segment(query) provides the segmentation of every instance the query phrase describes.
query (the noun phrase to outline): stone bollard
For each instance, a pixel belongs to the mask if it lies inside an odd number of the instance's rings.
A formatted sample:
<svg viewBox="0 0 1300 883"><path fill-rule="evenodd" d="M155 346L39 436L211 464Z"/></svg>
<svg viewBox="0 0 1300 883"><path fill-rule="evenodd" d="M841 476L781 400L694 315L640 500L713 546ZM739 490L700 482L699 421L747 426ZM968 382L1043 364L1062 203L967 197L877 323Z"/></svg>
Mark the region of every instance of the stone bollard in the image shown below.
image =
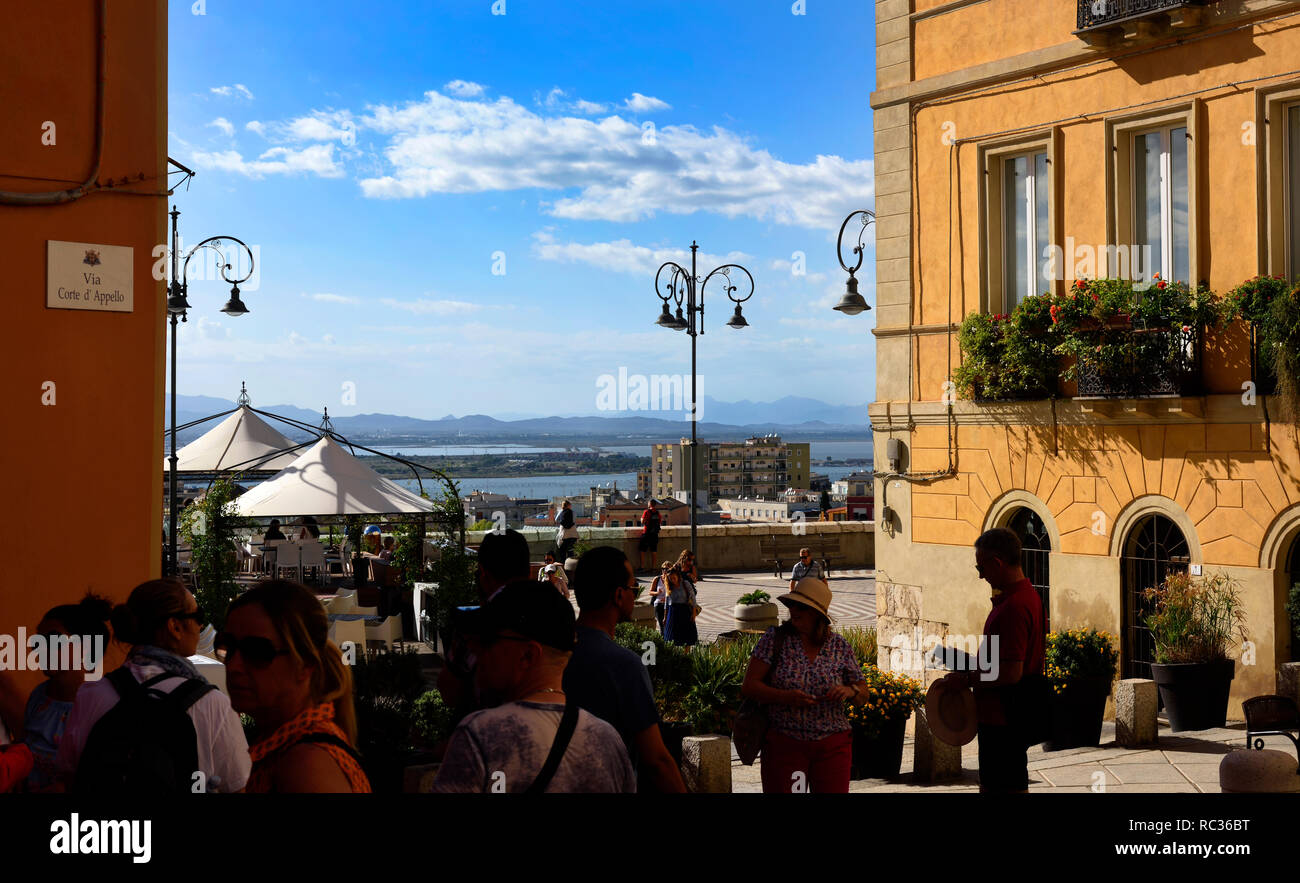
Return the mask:
<svg viewBox="0 0 1300 883"><path fill-rule="evenodd" d="M1290 661L1279 666L1276 678L1276 691L1278 695L1285 696L1292 699L1300 706L1300 663Z"/></svg>
<svg viewBox="0 0 1300 883"><path fill-rule="evenodd" d="M689 736L682 739L682 757L680 769L688 791L692 793L732 793L731 760L731 741L729 737L720 735L703 736Z"/></svg>
<svg viewBox="0 0 1300 883"><path fill-rule="evenodd" d="M936 737L929 728L925 713L924 704L914 711L915 731L913 775L917 782L932 782L958 777L962 774L961 747L951 745Z"/></svg>
<svg viewBox="0 0 1300 883"><path fill-rule="evenodd" d="M1131 747L1156 744L1157 738L1157 689L1154 681L1147 679L1124 679L1117 683L1115 689L1115 721L1116 743L1124 747Z"/></svg>
<svg viewBox="0 0 1300 883"><path fill-rule="evenodd" d="M1221 791L1225 793L1255 793L1300 792L1300 778L1295 757L1288 752L1268 749L1264 750L1238 749L1224 756L1219 768Z"/></svg>

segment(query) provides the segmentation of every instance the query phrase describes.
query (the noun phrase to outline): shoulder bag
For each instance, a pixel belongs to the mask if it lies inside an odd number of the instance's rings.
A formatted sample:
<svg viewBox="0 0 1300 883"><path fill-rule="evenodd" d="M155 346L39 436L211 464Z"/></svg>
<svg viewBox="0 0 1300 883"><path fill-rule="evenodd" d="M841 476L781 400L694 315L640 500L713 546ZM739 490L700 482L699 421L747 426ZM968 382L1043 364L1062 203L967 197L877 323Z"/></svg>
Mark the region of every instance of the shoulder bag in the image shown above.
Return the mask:
<svg viewBox="0 0 1300 883"><path fill-rule="evenodd" d="M769 725L768 706L751 697L746 697L741 702L732 725L732 737L738 756L745 765L752 765L762 748ZM771 666L763 679L764 683L770 685L773 673L780 660L785 640L785 636L778 626L774 636L774 648Z"/></svg>

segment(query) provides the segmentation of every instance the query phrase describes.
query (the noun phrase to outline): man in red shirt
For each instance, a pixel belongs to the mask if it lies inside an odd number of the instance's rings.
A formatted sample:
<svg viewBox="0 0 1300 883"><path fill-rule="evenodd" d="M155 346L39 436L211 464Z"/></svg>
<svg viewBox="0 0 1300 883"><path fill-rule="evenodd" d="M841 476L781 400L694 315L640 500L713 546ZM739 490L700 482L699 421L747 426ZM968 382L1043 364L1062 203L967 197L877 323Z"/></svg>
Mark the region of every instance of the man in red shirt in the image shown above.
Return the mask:
<svg viewBox="0 0 1300 883"><path fill-rule="evenodd" d="M975 542L977 572L992 588L992 608L984 625L979 671L955 672L947 677L974 688L978 718L978 737L981 793L1024 792L1028 790L1027 749L1033 737L1030 732L1038 728L1033 717L1046 711L1035 702L1042 677L1045 649L1045 638L1041 598L1021 569L1021 542L1014 532L1003 527L985 532Z"/></svg>

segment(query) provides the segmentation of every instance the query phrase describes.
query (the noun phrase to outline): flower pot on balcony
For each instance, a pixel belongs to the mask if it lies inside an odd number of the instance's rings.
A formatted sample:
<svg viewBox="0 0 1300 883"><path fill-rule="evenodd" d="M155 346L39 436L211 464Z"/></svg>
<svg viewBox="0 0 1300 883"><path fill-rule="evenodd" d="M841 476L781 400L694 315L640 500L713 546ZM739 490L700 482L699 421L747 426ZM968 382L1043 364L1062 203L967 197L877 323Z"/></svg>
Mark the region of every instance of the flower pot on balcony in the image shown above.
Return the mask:
<svg viewBox="0 0 1300 883"><path fill-rule="evenodd" d="M736 604L733 609L733 615L740 629L765 629L779 624L779 608L775 602L764 602L756 604Z"/></svg>
<svg viewBox="0 0 1300 883"><path fill-rule="evenodd" d="M1225 659L1205 663L1151 664L1152 675L1169 718L1171 730L1175 732L1225 727L1230 686L1235 674L1234 660Z"/></svg>
<svg viewBox="0 0 1300 883"><path fill-rule="evenodd" d="M1051 751L1099 745L1106 701L1111 689L1111 679L1107 677L1075 678L1068 681L1062 691L1053 695L1051 709L1052 716L1051 737L1044 745L1044 750Z"/></svg>
<svg viewBox="0 0 1300 883"><path fill-rule="evenodd" d="M901 715L888 719L877 735L871 736L862 728L854 727L853 736L851 779L880 778L895 778L900 774L906 725L909 715Z"/></svg>

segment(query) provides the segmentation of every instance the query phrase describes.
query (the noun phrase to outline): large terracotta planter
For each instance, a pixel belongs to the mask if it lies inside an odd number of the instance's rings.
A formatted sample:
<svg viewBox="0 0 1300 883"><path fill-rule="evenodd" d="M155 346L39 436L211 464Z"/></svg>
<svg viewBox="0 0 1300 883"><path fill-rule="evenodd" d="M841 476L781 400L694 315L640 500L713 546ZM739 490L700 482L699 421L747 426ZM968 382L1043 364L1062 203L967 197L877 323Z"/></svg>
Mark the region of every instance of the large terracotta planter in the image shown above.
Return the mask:
<svg viewBox="0 0 1300 883"><path fill-rule="evenodd" d="M851 779L856 780L868 778L894 778L899 775L902 759L906 724L910 714L896 717L888 721L875 738L868 737L865 733L855 728L853 732L853 747Z"/></svg>
<svg viewBox="0 0 1300 883"><path fill-rule="evenodd" d="M1160 697L1169 718L1171 730L1175 732L1223 727L1226 723L1226 715L1230 686L1235 674L1234 660L1226 659L1207 663L1151 664L1152 676L1157 685Z"/></svg>
<svg viewBox="0 0 1300 883"><path fill-rule="evenodd" d="M1054 694L1052 698L1051 738L1044 744L1044 750L1051 751L1099 745L1106 701L1111 689L1111 678L1076 678L1069 682L1063 692Z"/></svg>

